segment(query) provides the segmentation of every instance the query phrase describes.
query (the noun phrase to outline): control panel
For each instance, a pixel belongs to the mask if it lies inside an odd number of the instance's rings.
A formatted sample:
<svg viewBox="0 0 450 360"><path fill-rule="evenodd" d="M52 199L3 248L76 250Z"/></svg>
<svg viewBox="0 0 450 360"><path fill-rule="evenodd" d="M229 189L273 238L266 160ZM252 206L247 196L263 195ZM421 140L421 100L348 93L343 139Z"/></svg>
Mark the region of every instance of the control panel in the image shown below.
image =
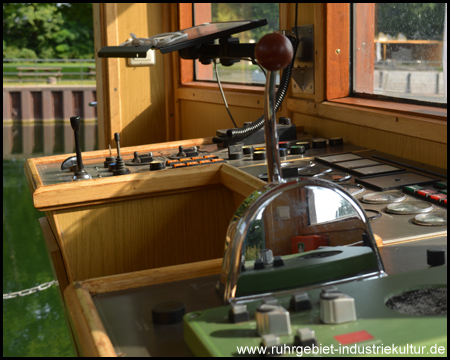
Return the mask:
<svg viewBox="0 0 450 360"><path fill-rule="evenodd" d="M447 176L445 170L421 165L413 162L347 143L341 138L319 138L307 133L297 133L295 139L279 141L279 149L282 177L288 179L303 177L313 177L334 182L349 192L362 203L370 220L373 232L381 237L385 244L392 242L437 235L446 235L447 227ZM263 180L268 181L265 144L246 145L241 142L224 149L214 144L208 144L187 142L170 144L157 144L146 147L120 149L120 134L116 134L116 150L94 152L84 156L82 162L86 180L82 180L84 184L110 177L125 177L131 174L141 174L157 172L180 172L180 177L184 168L199 167L220 163L226 163ZM47 185L73 182L78 166L76 155L59 162L36 162L36 168L43 185Z"/></svg>
<svg viewBox="0 0 450 360"><path fill-rule="evenodd" d="M185 340L194 354L198 356L266 356L271 355L304 356L348 356L405 354L414 347L416 353L435 355L445 350L446 342L447 305L446 266L441 266L412 273L396 275L374 280L352 282L335 286L323 286L318 289L304 289L242 302L235 302L230 305L207 310L191 312L184 317L184 328Z"/></svg>

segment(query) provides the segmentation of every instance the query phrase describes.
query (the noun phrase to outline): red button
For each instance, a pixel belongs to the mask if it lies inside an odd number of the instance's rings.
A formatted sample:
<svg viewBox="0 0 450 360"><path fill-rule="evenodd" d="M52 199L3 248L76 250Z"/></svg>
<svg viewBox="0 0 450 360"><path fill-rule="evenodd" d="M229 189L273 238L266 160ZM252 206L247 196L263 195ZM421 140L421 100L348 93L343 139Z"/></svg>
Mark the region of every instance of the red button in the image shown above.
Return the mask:
<svg viewBox="0 0 450 360"><path fill-rule="evenodd" d="M426 190L421 190L417 191L417 195L418 194L422 196L431 196L429 195L437 193L437 191L432 189L424 189Z"/></svg>
<svg viewBox="0 0 450 360"><path fill-rule="evenodd" d="M364 330L363 330L355 332L339 335L334 337L340 344L345 345L360 342L367 341L375 338L371 334Z"/></svg>
<svg viewBox="0 0 450 360"><path fill-rule="evenodd" d="M433 194L435 195L431 195L430 198L437 201L445 199L447 199L447 195L445 194Z"/></svg>

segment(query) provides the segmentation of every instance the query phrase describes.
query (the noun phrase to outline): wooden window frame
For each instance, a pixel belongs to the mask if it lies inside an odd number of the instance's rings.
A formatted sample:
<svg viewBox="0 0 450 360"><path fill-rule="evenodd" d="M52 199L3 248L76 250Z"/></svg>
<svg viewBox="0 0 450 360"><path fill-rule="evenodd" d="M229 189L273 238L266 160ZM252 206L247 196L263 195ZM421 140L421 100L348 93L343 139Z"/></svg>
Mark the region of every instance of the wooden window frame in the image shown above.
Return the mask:
<svg viewBox="0 0 450 360"><path fill-rule="evenodd" d="M180 58L180 86L187 88L196 88L208 90L217 89L217 84L212 82L197 80L195 80L194 69L194 62L191 60L185 60ZM179 23L179 28L184 29L193 26L193 16L192 12L193 8L193 3L178 3ZM224 89L241 91L249 93L257 93L262 95L264 92L264 86L252 85L226 84L221 84ZM209 4L203 3L197 3L200 8L200 13L196 13L195 23L199 24L211 21L211 17L207 10Z"/></svg>
<svg viewBox="0 0 450 360"><path fill-rule="evenodd" d="M326 15L326 41L325 90L325 100L332 103L363 108L369 111L389 111L394 114L398 113L403 116L418 117L426 121L431 120L447 121L447 109L432 105L403 103L396 99L377 99L376 95L371 98L367 98L362 94L351 94L350 60L352 42L351 44L350 28L351 18L350 3L327 3L325 11ZM355 52L356 62L354 73L358 82L357 87L364 90L373 89L373 77L361 76L368 73L373 74L374 68L373 52L370 48L363 49L364 44L374 44L373 28L375 19L375 3L359 4L357 12L365 12L367 21L363 22L359 20L356 25L359 30L354 34L357 48Z"/></svg>
<svg viewBox="0 0 450 360"><path fill-rule="evenodd" d="M323 67L324 90L321 94L319 89L314 97L295 94L289 101L300 99L314 100L318 107L332 104L334 108L341 105L347 108L355 107L362 111L374 113L381 111L408 118L420 119L426 121L447 123L447 109L430 105L404 103L394 100L376 99L369 99L351 94L350 60L351 47L350 24L351 20L350 3L327 3L325 4L315 4L316 19L315 24L317 29L324 25L324 40L322 45L319 41L316 46L320 52L326 54ZM178 90L180 97L189 100L197 100L191 94L190 89L205 91L205 97L212 91L217 89L217 84L209 82L194 81L194 66L192 61L180 59L179 67L180 71L180 81ZM373 72L373 51L362 51L356 54L358 58L357 65L354 71L358 80L358 74ZM192 13L192 3L178 3L179 28L191 27L193 22ZM223 88L238 93L246 93L263 96L264 87L232 84L223 84ZM373 44L374 36L372 28L373 23L367 21L361 24L363 30L357 32L356 39L357 43ZM294 25L287 9L280 7L280 28L289 28ZM359 88L368 89L373 89L373 78L364 77L362 82L357 83ZM367 3L360 7L360 11L364 11L368 14L374 14L374 3ZM315 67L320 68L319 59L315 59ZM204 22L204 19L197 19L197 23ZM292 110L297 107L290 105L288 109ZM218 98L213 101L219 103L222 101ZM258 100L257 107L263 107ZM286 6L295 6L293 3Z"/></svg>

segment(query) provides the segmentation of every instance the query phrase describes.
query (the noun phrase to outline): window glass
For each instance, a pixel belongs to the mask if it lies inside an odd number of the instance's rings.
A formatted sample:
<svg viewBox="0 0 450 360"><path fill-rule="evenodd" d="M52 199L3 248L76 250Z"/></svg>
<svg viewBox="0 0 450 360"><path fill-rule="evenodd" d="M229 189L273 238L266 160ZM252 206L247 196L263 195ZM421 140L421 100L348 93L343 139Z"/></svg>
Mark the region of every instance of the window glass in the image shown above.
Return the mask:
<svg viewBox="0 0 450 360"><path fill-rule="evenodd" d="M279 29L279 3L214 3L210 4L202 3L194 4L194 25L199 25L206 22L219 22L243 20L267 19L268 25L252 30L242 32L233 36L233 38L239 38L239 43L256 43L264 35ZM230 66L226 66L218 65L219 78L221 82L229 82L250 85L258 84L265 85L265 77L259 66L253 64L249 61L241 61ZM213 65L201 65L197 59L195 62L195 80L206 81L216 81L216 76Z"/></svg>
<svg viewBox="0 0 450 360"><path fill-rule="evenodd" d="M446 3L377 3L375 4L354 4L353 51L354 62L353 73L353 88L356 93L366 93L441 103L447 103L446 90L446 79L443 71L444 63L444 24L446 20Z"/></svg>

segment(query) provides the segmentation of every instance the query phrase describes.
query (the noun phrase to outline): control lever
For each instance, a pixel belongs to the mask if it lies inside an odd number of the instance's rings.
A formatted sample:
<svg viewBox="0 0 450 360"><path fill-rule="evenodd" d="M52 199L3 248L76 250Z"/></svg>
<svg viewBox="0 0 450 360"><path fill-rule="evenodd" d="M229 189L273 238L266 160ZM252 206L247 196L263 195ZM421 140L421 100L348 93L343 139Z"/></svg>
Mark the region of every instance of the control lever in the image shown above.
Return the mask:
<svg viewBox="0 0 450 360"><path fill-rule="evenodd" d="M276 72L285 68L292 61L293 55L293 48L291 43L284 35L277 33L271 33L262 37L257 44L255 50L255 57L260 65L267 70L266 84L264 98L265 137L268 172L268 181L277 183L284 182L281 175L281 168L279 152L278 135L276 130L275 101L275 94Z"/></svg>
<svg viewBox="0 0 450 360"><path fill-rule="evenodd" d="M129 169L125 167L125 164L123 158L121 157L120 146L120 137L119 133L114 133L114 138L116 142L117 152L116 163L115 167L113 171L113 175L122 175L129 174L130 170Z"/></svg>
<svg viewBox="0 0 450 360"><path fill-rule="evenodd" d="M92 179L91 175L85 170L82 160L81 150L81 146L79 133L81 122L80 116L74 116L70 118L70 122L71 126L74 131L75 142L76 156L76 168L73 176L71 181L77 181L81 180Z"/></svg>

